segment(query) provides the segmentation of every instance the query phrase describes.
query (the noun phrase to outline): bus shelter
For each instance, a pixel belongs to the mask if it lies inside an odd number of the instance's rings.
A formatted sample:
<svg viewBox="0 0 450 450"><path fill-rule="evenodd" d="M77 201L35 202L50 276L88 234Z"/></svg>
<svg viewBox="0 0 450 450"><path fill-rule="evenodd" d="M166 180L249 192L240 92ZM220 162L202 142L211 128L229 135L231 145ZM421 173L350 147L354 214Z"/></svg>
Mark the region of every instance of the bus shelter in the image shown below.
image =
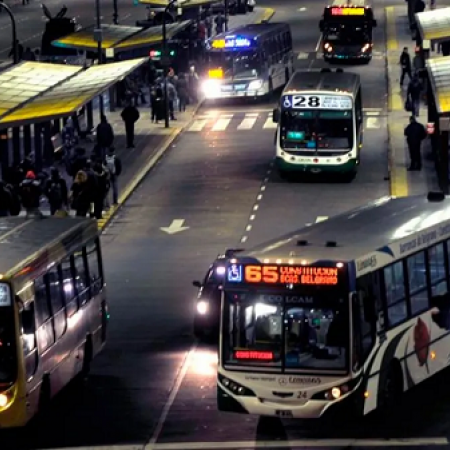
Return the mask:
<svg viewBox="0 0 450 450"><path fill-rule="evenodd" d="M433 44L436 43L440 43L450 39L450 8L440 8L434 10L426 11L416 14L416 20L421 42L428 41Z"/></svg>
<svg viewBox="0 0 450 450"><path fill-rule="evenodd" d="M93 127L93 115L92 100L100 95L142 65L149 58L140 58L106 65L96 65L88 68L56 64L33 62L23 62L0 73L0 158L3 179L7 179L9 167L13 164L17 164L32 151L32 140L34 140L34 157L37 169L42 169L44 158L49 164L53 162L53 148L47 145L55 130L61 128L60 120L72 117L77 118L77 112L86 105L88 128ZM13 161L10 161L9 150L9 130L12 130Z"/></svg>
<svg viewBox="0 0 450 450"><path fill-rule="evenodd" d="M450 56L433 58L426 61L426 66L430 89L428 95L428 119L427 130L430 137L433 152L440 186L443 192L448 195L449 193L449 154L450 108Z"/></svg>

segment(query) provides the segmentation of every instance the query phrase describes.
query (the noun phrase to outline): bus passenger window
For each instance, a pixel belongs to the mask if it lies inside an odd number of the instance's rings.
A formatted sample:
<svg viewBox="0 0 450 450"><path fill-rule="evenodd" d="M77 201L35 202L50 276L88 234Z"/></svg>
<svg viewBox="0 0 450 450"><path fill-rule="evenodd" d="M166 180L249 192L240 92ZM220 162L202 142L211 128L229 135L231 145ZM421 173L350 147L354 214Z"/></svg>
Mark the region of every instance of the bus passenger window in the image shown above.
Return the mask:
<svg viewBox="0 0 450 450"><path fill-rule="evenodd" d="M445 266L445 262L444 245L440 243L428 249L428 255L430 278L431 290L433 296L448 294L448 289L447 280Z"/></svg>
<svg viewBox="0 0 450 450"><path fill-rule="evenodd" d="M64 299L66 306L67 317L70 317L78 311L78 306L76 294L75 286L72 273L72 267L71 258L69 257L62 261L61 266L63 281L63 285Z"/></svg>
<svg viewBox="0 0 450 450"><path fill-rule="evenodd" d="M97 295L101 291L103 283L100 261L98 244L97 239L96 241L89 243L86 248L87 257L88 265L89 278L91 290L91 296Z"/></svg>
<svg viewBox="0 0 450 450"><path fill-rule="evenodd" d="M38 358L34 326L35 319L34 318L34 312L33 303L28 303L20 313L19 318L21 333L22 345L25 362L26 376L27 380L31 379L35 373L37 368Z"/></svg>
<svg viewBox="0 0 450 450"><path fill-rule="evenodd" d="M66 329L66 314L64 308L63 292L62 285L59 268L58 266L54 266L47 274L48 281L49 285L49 290L50 300L53 317L55 332L55 337L57 341L64 333Z"/></svg>
<svg viewBox="0 0 450 450"><path fill-rule="evenodd" d="M388 314L388 323L392 326L406 319L407 315L405 292L405 284L403 266L401 261L384 268L384 276Z"/></svg>
<svg viewBox="0 0 450 450"><path fill-rule="evenodd" d="M76 289L80 305L84 305L89 299L89 295L86 265L84 256L83 251L75 252L74 258L75 270Z"/></svg>
<svg viewBox="0 0 450 450"><path fill-rule="evenodd" d="M424 251L407 258L407 262L408 278L411 313L413 315L420 313L428 308L428 296L426 275L425 256Z"/></svg>
<svg viewBox="0 0 450 450"><path fill-rule="evenodd" d="M52 320L50 320L50 310L47 286L47 276L43 276L35 280L35 308L37 323L37 335L38 345L40 352L44 352L55 342L53 326Z"/></svg>

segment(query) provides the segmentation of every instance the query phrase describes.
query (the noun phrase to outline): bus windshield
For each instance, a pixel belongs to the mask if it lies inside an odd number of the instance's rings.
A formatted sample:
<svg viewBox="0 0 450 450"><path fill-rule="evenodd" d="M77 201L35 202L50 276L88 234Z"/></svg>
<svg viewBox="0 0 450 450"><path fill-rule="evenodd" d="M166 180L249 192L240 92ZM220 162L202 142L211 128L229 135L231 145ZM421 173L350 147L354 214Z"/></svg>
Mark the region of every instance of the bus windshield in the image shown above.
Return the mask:
<svg viewBox="0 0 450 450"><path fill-rule="evenodd" d="M262 68L261 60L258 52L253 50L235 52L237 51L209 52L209 59L208 64L210 69L222 68L225 78L235 78L240 79L257 78L261 72Z"/></svg>
<svg viewBox="0 0 450 450"><path fill-rule="evenodd" d="M347 28L343 27L343 28L334 32L329 32L325 39L328 43L338 45L359 45L363 46L366 44L372 42L369 33L365 30L361 28L353 28L355 27Z"/></svg>
<svg viewBox="0 0 450 450"><path fill-rule="evenodd" d="M224 311L223 334L223 359L225 364L276 368L291 370L343 370L347 369L350 336L349 331L349 314L347 304L344 298L336 298L332 301L313 301L306 304L277 302L261 300L261 298L271 299L281 297L276 295L250 296L244 301L235 301L233 295L226 294L226 306Z"/></svg>
<svg viewBox="0 0 450 450"><path fill-rule="evenodd" d="M304 148L313 150L328 149L349 149L353 147L353 123L351 111L330 111L326 110L316 111L305 111L283 110L281 118L280 125L282 146L285 148Z"/></svg>
<svg viewBox="0 0 450 450"><path fill-rule="evenodd" d="M17 365L15 347L15 337L14 316L13 307L0 307L0 383L9 383L15 381L17 369Z"/></svg>

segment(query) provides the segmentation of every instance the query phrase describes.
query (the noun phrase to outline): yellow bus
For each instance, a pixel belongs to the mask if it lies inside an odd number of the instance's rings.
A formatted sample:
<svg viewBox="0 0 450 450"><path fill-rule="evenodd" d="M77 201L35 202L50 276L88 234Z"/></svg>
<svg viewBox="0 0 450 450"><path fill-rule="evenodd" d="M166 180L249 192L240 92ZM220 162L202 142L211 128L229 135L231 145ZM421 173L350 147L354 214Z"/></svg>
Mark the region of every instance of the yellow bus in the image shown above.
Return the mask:
<svg viewBox="0 0 450 450"><path fill-rule="evenodd" d="M95 220L80 218L30 218L8 217L0 219L0 428L22 427L37 413L48 405L52 397L77 376L83 377L88 374L91 362L105 344L107 323L109 319L98 228Z"/></svg>

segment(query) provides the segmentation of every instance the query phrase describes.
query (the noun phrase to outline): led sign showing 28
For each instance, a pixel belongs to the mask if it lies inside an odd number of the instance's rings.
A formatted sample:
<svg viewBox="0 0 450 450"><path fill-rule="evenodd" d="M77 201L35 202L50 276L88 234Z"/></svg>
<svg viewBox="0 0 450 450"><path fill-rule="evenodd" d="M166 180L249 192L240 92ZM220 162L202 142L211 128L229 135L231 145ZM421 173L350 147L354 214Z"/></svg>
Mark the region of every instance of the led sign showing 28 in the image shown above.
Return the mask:
<svg viewBox="0 0 450 450"><path fill-rule="evenodd" d="M306 285L338 285L338 268L328 267L285 266L281 265L273 266L246 265L244 269L244 282L249 283L283 284Z"/></svg>
<svg viewBox="0 0 450 450"><path fill-rule="evenodd" d="M363 16L365 12L365 8L352 8L338 7L334 7L332 8L331 9L331 15L336 16Z"/></svg>

